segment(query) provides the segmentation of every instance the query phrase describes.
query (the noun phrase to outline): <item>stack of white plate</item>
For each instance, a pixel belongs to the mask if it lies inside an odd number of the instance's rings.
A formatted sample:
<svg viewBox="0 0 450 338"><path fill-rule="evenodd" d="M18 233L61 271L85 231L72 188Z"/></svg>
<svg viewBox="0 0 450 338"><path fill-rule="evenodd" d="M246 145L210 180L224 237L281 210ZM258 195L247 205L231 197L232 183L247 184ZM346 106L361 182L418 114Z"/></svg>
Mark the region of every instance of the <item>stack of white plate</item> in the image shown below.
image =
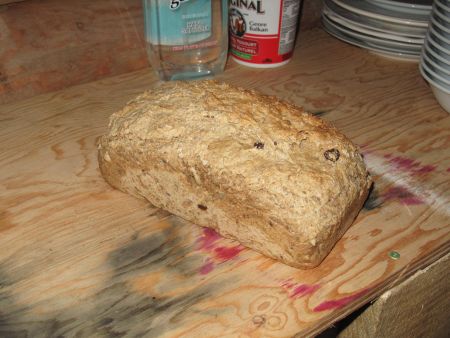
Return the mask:
<svg viewBox="0 0 450 338"><path fill-rule="evenodd" d="M322 15L322 23L327 32L340 39L347 42L386 56L403 59L419 60L426 33L432 6L432 0L325 0Z"/></svg>
<svg viewBox="0 0 450 338"><path fill-rule="evenodd" d="M434 2L428 30L423 48L419 67L422 75L428 81L437 100L446 111L450 113L450 0L435 0Z"/></svg>

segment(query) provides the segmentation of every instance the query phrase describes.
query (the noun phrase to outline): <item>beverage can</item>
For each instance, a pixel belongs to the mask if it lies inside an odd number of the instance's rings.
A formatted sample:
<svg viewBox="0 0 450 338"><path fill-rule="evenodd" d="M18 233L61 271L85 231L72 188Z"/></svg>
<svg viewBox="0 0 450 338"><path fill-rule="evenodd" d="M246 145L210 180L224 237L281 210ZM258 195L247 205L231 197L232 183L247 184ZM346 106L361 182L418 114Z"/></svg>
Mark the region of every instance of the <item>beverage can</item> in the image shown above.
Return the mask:
<svg viewBox="0 0 450 338"><path fill-rule="evenodd" d="M241 64L252 67L265 68L276 67L286 64L292 56L295 41L300 4L300 0L230 0L229 17L230 51L234 60Z"/></svg>

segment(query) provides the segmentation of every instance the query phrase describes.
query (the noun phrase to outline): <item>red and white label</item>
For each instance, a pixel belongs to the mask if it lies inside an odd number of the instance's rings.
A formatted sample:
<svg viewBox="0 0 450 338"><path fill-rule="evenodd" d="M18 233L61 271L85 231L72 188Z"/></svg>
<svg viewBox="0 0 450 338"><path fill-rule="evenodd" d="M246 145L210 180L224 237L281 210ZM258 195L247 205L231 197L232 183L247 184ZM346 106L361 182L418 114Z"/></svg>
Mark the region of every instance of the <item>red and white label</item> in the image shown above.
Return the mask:
<svg viewBox="0 0 450 338"><path fill-rule="evenodd" d="M257 65L275 65L290 59L294 45L300 2L299 0L230 0L230 7L229 21L230 29L230 46L233 57L245 63Z"/></svg>

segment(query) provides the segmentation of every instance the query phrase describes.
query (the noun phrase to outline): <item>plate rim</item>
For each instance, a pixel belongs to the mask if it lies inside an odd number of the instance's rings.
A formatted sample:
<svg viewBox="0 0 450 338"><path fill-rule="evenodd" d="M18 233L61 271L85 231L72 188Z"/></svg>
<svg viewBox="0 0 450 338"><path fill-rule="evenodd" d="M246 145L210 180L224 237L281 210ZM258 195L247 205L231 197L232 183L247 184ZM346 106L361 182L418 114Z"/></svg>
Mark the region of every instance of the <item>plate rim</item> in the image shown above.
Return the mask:
<svg viewBox="0 0 450 338"><path fill-rule="evenodd" d="M427 27L406 26L398 23L381 20L374 18L359 15L346 9L341 7L336 3L332 0L323 0L324 9L326 7L329 11L343 19L353 22L355 24L368 29L372 29L383 32L394 32L399 35L403 36L419 38L424 38L426 34ZM347 15L351 17L345 16Z"/></svg>
<svg viewBox="0 0 450 338"><path fill-rule="evenodd" d="M442 84L434 82L436 81L430 77L431 76L426 73L429 71L424 70L421 63L419 63L419 70L421 74L427 81L428 82L436 87L447 94L450 94L450 85L449 88L444 87Z"/></svg>
<svg viewBox="0 0 450 338"><path fill-rule="evenodd" d="M349 20L342 17L336 14L334 18L328 13L324 12L331 21L336 20L340 24L339 20L343 21L342 25L348 25L349 28L361 33L375 36L376 37L389 39L395 41L403 42L408 43L423 44L425 35L421 38L408 38L404 36L380 32L382 31L371 30L367 28L354 24ZM332 16L335 12L331 12Z"/></svg>
<svg viewBox="0 0 450 338"><path fill-rule="evenodd" d="M430 5L423 5L398 1L392 0L371 0L372 2L376 2L383 3L398 7L417 8L426 9L430 9L431 11L432 5L432 0Z"/></svg>
<svg viewBox="0 0 450 338"><path fill-rule="evenodd" d="M383 14L371 12L360 8L359 7L355 7L350 4L343 2L346 1L354 1L352 0L331 0L340 6L348 10L361 15L374 18L381 20L403 24L407 26L423 27L427 27L428 23L425 17L424 20L417 20L404 18L400 18ZM362 4L366 2L360 1L359 4Z"/></svg>
<svg viewBox="0 0 450 338"><path fill-rule="evenodd" d="M385 39L383 39L362 34L354 31L346 27L333 22L325 16L325 20L331 21L330 24L339 30L349 35L353 35L353 36L362 40L366 40L373 43L374 42L382 45L386 43L387 47L398 48L405 48L411 51L414 47L417 47L417 51L419 55L423 44L415 44L417 45L405 43L390 40L387 44ZM410 46L412 49L409 49ZM343 26L341 27L338 26Z"/></svg>
<svg viewBox="0 0 450 338"><path fill-rule="evenodd" d="M420 54L412 53L405 51L398 51L383 47L377 47L369 46L362 41L359 40L352 37L342 36L343 32L338 31L338 33L335 32L326 27L326 23L322 21L325 31L334 37L338 39L347 43L369 51L375 52L389 56L393 56L397 58L402 59L405 61L412 61L419 62L420 58Z"/></svg>

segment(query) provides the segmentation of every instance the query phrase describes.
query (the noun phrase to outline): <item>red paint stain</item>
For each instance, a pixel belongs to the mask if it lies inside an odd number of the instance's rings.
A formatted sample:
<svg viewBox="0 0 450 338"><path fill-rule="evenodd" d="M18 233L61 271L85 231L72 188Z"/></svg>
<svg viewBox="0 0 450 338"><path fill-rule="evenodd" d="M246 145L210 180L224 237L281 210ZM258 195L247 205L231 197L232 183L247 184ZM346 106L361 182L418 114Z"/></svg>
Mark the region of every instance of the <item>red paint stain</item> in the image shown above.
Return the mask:
<svg viewBox="0 0 450 338"><path fill-rule="evenodd" d="M389 162L394 165L397 169L402 170L409 170L413 168L418 166L420 163L415 161L415 160L403 157L398 156L389 159Z"/></svg>
<svg viewBox="0 0 450 338"><path fill-rule="evenodd" d="M211 272L214 268L214 263L212 261L208 260L205 264L200 267L199 272L201 275L205 275Z"/></svg>
<svg viewBox="0 0 450 338"><path fill-rule="evenodd" d="M449 169L448 167L446 171L449 172L450 172L450 166Z"/></svg>
<svg viewBox="0 0 450 338"><path fill-rule="evenodd" d="M335 300L331 300L325 301L321 303L312 310L315 312L320 312L340 308L352 302L366 294L366 293L370 290L366 289L359 292L349 296L344 297L340 299Z"/></svg>
<svg viewBox="0 0 450 338"><path fill-rule="evenodd" d="M423 175L432 172L436 170L437 166L433 165L422 165L421 162L410 158L399 156L394 156L391 154L385 154L384 156L392 166L399 171L408 172L413 175Z"/></svg>
<svg viewBox="0 0 450 338"><path fill-rule="evenodd" d="M289 294L289 297L294 298L299 298L313 293L318 289L320 288L320 285L316 284L315 285L303 284L298 284L294 283L289 280L285 280L281 285Z"/></svg>
<svg viewBox="0 0 450 338"><path fill-rule="evenodd" d="M413 173L416 174L420 175L429 173L433 172L436 168L436 166L432 165L426 165L421 167L420 167L414 170Z"/></svg>
<svg viewBox="0 0 450 338"><path fill-rule="evenodd" d="M198 239L198 243L201 250L209 250L213 248L218 240L222 238L219 234L212 229L210 228L204 228L203 231L202 236Z"/></svg>
<svg viewBox="0 0 450 338"><path fill-rule="evenodd" d="M228 247L218 247L214 249L215 258L221 261L227 261L232 259L239 255L239 253L245 248L240 245L236 245L238 246Z"/></svg>
<svg viewBox="0 0 450 338"><path fill-rule="evenodd" d="M385 200L393 199L397 200L403 204L406 205L419 205L424 203L420 198L411 192L407 189L403 187L398 186L396 187L392 187L385 192L382 196Z"/></svg>
<svg viewBox="0 0 450 338"><path fill-rule="evenodd" d="M295 287L290 295L290 297L297 298L314 293L316 290L320 288L320 285L313 285L303 284L296 287Z"/></svg>
<svg viewBox="0 0 450 338"><path fill-rule="evenodd" d="M204 228L201 236L198 238L197 243L199 249L209 254L209 257L205 264L202 265L199 269L199 273L203 275L210 273L214 269L216 265L233 259L238 256L240 252L244 250L244 248L242 245L226 246L219 246L219 242L222 238L217 232L210 228Z"/></svg>

